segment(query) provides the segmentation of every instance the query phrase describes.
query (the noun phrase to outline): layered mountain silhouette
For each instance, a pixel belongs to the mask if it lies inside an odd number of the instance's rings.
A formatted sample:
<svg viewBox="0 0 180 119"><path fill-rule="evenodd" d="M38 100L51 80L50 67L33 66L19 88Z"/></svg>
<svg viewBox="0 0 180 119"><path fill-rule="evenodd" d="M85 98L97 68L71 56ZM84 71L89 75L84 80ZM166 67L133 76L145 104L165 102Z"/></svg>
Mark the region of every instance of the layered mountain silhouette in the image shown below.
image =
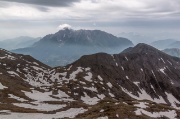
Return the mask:
<svg viewBox="0 0 180 119"><path fill-rule="evenodd" d="M152 46L162 50L168 48L176 48L174 46L175 42L179 42L177 40L173 39L164 39L166 40L161 40L155 41L151 43Z"/></svg>
<svg viewBox="0 0 180 119"><path fill-rule="evenodd" d="M171 48L179 48L180 46L180 41L177 41L173 43L168 47Z"/></svg>
<svg viewBox="0 0 180 119"><path fill-rule="evenodd" d="M172 56L179 57L180 57L180 49L176 48L171 48L162 50L164 52Z"/></svg>
<svg viewBox="0 0 180 119"><path fill-rule="evenodd" d="M134 119L139 118L144 119L165 118L176 119L180 118L180 94L179 96L180 88L180 59L166 54L146 44L139 44L134 47L128 48L121 53L112 55L105 53L100 53L82 56L82 57L73 63L63 67L58 67L52 68L46 65L45 65L29 56L15 54L2 49L0 51L0 108L2 115L0 115L2 118L19 116L18 117L27 117L26 113L31 113L35 117L44 117L48 119L53 118L99 118L125 118Z"/></svg>
<svg viewBox="0 0 180 119"><path fill-rule="evenodd" d="M150 43L150 41L155 41L156 39L154 37L143 34L142 34L135 32L122 32L117 35L119 36L130 39L134 44L143 43Z"/></svg>
<svg viewBox="0 0 180 119"><path fill-rule="evenodd" d="M0 48L2 48L8 50L12 50L20 48L30 47L36 42L41 39L40 37L36 38L34 38L26 36L20 36L20 37L9 39L4 40L0 41Z"/></svg>
<svg viewBox="0 0 180 119"><path fill-rule="evenodd" d="M66 28L64 29L57 32L58 33L48 35L43 38L39 41L34 44L33 47L24 48L15 50L13 50L13 52L31 55L32 56L46 64L47 64L51 66L63 66L67 64L71 63L79 58L83 55L87 54L91 54L99 52L114 53L118 53L120 52L124 49L128 47L133 46L132 42L125 38L120 38L99 30L75 30Z"/></svg>
<svg viewBox="0 0 180 119"><path fill-rule="evenodd" d="M172 50L177 49L180 47L180 41L173 39L167 39L165 40L161 40L152 42L150 45L152 45L152 46L157 48L161 50L168 49L174 49Z"/></svg>

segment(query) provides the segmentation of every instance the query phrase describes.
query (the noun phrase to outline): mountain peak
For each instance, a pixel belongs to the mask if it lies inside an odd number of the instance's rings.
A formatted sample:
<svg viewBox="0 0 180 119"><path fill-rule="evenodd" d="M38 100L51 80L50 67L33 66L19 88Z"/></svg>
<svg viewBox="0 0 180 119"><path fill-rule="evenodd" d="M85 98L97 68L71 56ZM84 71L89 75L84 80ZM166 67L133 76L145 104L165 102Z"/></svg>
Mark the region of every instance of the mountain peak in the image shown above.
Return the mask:
<svg viewBox="0 0 180 119"><path fill-rule="evenodd" d="M151 46L144 43L140 43L138 44L134 47L126 49L121 53L155 53L159 52L159 50Z"/></svg>
<svg viewBox="0 0 180 119"><path fill-rule="evenodd" d="M58 31L57 33L48 35L41 39L39 42L35 43L36 46L41 45L45 42L47 42L48 46L50 42L51 43L52 43L59 46L60 44L67 45L76 45L93 46L108 47L112 47L116 46L117 47L121 47L125 45L126 46L133 46L132 42L125 38L119 38L111 34L107 33L103 31L97 30L83 30L85 29L78 30L74 30L70 28L66 27L63 29Z"/></svg>
<svg viewBox="0 0 180 119"><path fill-rule="evenodd" d="M134 48L134 49L145 50L145 51L150 50L157 50L157 49L147 44L144 43L141 43L137 44Z"/></svg>
<svg viewBox="0 0 180 119"><path fill-rule="evenodd" d="M53 66L60 66L71 63L79 58L83 55L88 54L86 55L91 54L99 52L111 53L118 53L122 51L124 49L130 46L133 46L133 43L129 40L125 38L120 38L113 35L100 30L85 30L83 29L79 30L68 29L70 28L61 30L54 34L47 35L33 45L33 47L13 51L17 53L30 54L39 60L42 61L47 64ZM47 51L45 56L44 51Z"/></svg>

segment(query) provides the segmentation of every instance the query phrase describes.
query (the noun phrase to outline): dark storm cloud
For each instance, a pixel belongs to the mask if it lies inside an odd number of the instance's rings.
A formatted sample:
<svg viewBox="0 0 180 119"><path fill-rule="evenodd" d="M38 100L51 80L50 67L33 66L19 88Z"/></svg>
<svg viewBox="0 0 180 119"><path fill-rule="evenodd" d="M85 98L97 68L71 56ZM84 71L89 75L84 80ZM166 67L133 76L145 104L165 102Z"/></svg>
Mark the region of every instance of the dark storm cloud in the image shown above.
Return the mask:
<svg viewBox="0 0 180 119"><path fill-rule="evenodd" d="M0 1L11 2L22 3L36 5L45 6L58 7L62 7L71 6L73 3L81 1L82 0L0 0Z"/></svg>

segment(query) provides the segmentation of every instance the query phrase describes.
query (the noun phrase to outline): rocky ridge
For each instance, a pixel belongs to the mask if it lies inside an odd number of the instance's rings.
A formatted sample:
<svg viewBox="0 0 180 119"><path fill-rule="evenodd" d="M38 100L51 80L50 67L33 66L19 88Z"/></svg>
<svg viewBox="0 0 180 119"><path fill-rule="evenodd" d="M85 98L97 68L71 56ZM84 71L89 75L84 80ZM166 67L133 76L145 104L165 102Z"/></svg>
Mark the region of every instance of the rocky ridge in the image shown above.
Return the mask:
<svg viewBox="0 0 180 119"><path fill-rule="evenodd" d="M180 68L180 59L175 57L170 56L146 44L139 44L134 47L126 50L119 54L114 54L112 55L104 53L98 53L96 54L83 56L77 61L64 67L58 67L52 68L43 64L29 56L15 54L2 49L0 51L0 100L0 116L6 118L17 117L27 117L27 113L33 114L35 118L42 117L46 119L57 118L111 118L128 118L132 119L137 118L147 119L152 118L160 118L163 116L167 118L174 118L178 119L180 116L180 99L179 95L180 89L180 76L179 72ZM28 118L32 118L31 114Z"/></svg>

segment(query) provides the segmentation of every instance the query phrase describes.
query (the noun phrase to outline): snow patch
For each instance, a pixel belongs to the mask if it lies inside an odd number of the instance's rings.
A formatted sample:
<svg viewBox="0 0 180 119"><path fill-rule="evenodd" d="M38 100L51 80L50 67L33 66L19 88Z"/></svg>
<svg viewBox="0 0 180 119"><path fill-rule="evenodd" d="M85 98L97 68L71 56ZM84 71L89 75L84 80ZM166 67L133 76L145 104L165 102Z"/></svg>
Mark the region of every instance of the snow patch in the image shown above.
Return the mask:
<svg viewBox="0 0 180 119"><path fill-rule="evenodd" d="M121 67L124 72L124 67L122 65Z"/></svg>
<svg viewBox="0 0 180 119"><path fill-rule="evenodd" d="M116 63L117 68L118 67L118 63Z"/></svg>
<svg viewBox="0 0 180 119"><path fill-rule="evenodd" d="M8 97L16 100L17 100L21 102L27 101L29 101L22 98L18 97L12 94L7 94L11 97Z"/></svg>
<svg viewBox="0 0 180 119"><path fill-rule="evenodd" d="M109 82L106 84L111 88L112 88L112 84Z"/></svg>
<svg viewBox="0 0 180 119"><path fill-rule="evenodd" d="M90 97L84 92L85 97L81 96L81 100L86 104L90 105L94 105L98 103L99 99L96 97L90 98L92 97Z"/></svg>
<svg viewBox="0 0 180 119"><path fill-rule="evenodd" d="M86 110L87 112L87 109L81 108L71 108L65 111L58 112L55 114L50 114L34 113L18 113L7 111L6 112L11 114L9 115L1 115L1 118L4 119L45 119L60 118L64 118L66 117L71 118L75 118L76 115L77 117L77 115L85 112Z"/></svg>
<svg viewBox="0 0 180 119"><path fill-rule="evenodd" d="M47 101L62 101L60 100L62 98L63 101L67 101L65 100L70 101L74 101L72 99L68 99L69 96L65 93L61 91L60 92L59 90L57 95L53 95L55 97L60 98L60 99L56 99L51 97L50 95L52 95L52 90L51 92L41 92L34 90L31 91L33 92L29 92L23 91L27 97L31 98L32 99L40 102Z"/></svg>
<svg viewBox="0 0 180 119"><path fill-rule="evenodd" d="M160 68L159 71L160 71L164 74L166 75L167 74L163 71L167 68L165 66L164 68Z"/></svg>
<svg viewBox="0 0 180 119"><path fill-rule="evenodd" d="M108 119L108 116L104 116L106 117L99 117L96 119Z"/></svg>
<svg viewBox="0 0 180 119"><path fill-rule="evenodd" d="M100 112L104 112L104 109L101 109Z"/></svg>
<svg viewBox="0 0 180 119"><path fill-rule="evenodd" d="M0 88L1 90L7 88L9 87L3 86L0 82Z"/></svg>
<svg viewBox="0 0 180 119"><path fill-rule="evenodd" d="M168 60L167 60L170 65L172 65L172 63Z"/></svg>
<svg viewBox="0 0 180 119"><path fill-rule="evenodd" d="M72 65L68 67L70 68L66 69L69 71L72 67Z"/></svg>
<svg viewBox="0 0 180 119"><path fill-rule="evenodd" d="M115 97L114 94L113 95L110 91L109 94L111 97Z"/></svg>
<svg viewBox="0 0 180 119"><path fill-rule="evenodd" d="M41 103L37 103L34 105L22 103L13 103L13 105L20 107L31 109L35 109L39 111L51 111L59 109L63 109L62 108L67 106L65 104L61 105L57 105L56 103L56 105L50 104Z"/></svg>
<svg viewBox="0 0 180 119"><path fill-rule="evenodd" d="M98 79L102 81L103 81L103 78L99 75L98 74Z"/></svg>
<svg viewBox="0 0 180 119"><path fill-rule="evenodd" d="M72 72L72 74L70 74L70 79L74 80L75 79L77 74L84 71L82 69L81 67L78 67L76 71Z"/></svg>
<svg viewBox="0 0 180 119"><path fill-rule="evenodd" d="M164 64L165 62L163 59L163 58L160 59L163 61Z"/></svg>
<svg viewBox="0 0 180 119"><path fill-rule="evenodd" d="M87 75L89 76L85 76L84 79L87 81L92 82L92 76L93 76L91 72L88 72Z"/></svg>
<svg viewBox="0 0 180 119"><path fill-rule="evenodd" d="M85 89L89 90L93 92L97 92L98 94L97 88L93 87L82 87Z"/></svg>
<svg viewBox="0 0 180 119"><path fill-rule="evenodd" d="M128 62L128 59L125 55L125 58Z"/></svg>
<svg viewBox="0 0 180 119"><path fill-rule="evenodd" d="M39 66L40 65L36 62L34 62L32 63Z"/></svg>
<svg viewBox="0 0 180 119"><path fill-rule="evenodd" d="M161 117L164 116L169 118L170 119L178 119L176 117L177 115L175 110L171 110L163 112L154 112L152 113L147 111L143 109L138 109L135 111L136 115L140 115L144 114L150 117L155 118Z"/></svg>
<svg viewBox="0 0 180 119"><path fill-rule="evenodd" d="M14 75L20 77L16 72L12 71L7 71L10 75Z"/></svg>
<svg viewBox="0 0 180 119"><path fill-rule="evenodd" d="M138 86L138 84L141 82L133 82L134 84Z"/></svg>
<svg viewBox="0 0 180 119"><path fill-rule="evenodd" d="M134 95L126 89L122 87L121 87L123 92L124 92L130 96L131 97L138 100L146 100L144 99L148 100L158 103L162 103L166 104L166 103L161 95L160 97L159 95L159 99L157 98L152 99L150 95L146 93L148 92L144 91L146 90L140 89L141 93L138 92L138 95L140 96L136 96Z"/></svg>
<svg viewBox="0 0 180 119"><path fill-rule="evenodd" d="M180 104L180 103L172 94L165 92L165 93L167 96L167 98L171 104L171 106L177 109L180 109L180 107L177 107L175 103Z"/></svg>
<svg viewBox="0 0 180 119"><path fill-rule="evenodd" d="M156 93L156 92L153 86L151 85L153 84L150 85L154 92Z"/></svg>
<svg viewBox="0 0 180 119"><path fill-rule="evenodd" d="M141 108L147 108L149 106L145 105L148 103L144 102L139 102L139 104L137 104L133 105Z"/></svg>
<svg viewBox="0 0 180 119"><path fill-rule="evenodd" d="M69 98L69 95L68 95L64 92L60 90L58 90L58 94L56 95L52 95L59 98Z"/></svg>
<svg viewBox="0 0 180 119"><path fill-rule="evenodd" d="M101 100L105 98L105 95L103 94L99 94L97 95L99 99L100 97Z"/></svg>

